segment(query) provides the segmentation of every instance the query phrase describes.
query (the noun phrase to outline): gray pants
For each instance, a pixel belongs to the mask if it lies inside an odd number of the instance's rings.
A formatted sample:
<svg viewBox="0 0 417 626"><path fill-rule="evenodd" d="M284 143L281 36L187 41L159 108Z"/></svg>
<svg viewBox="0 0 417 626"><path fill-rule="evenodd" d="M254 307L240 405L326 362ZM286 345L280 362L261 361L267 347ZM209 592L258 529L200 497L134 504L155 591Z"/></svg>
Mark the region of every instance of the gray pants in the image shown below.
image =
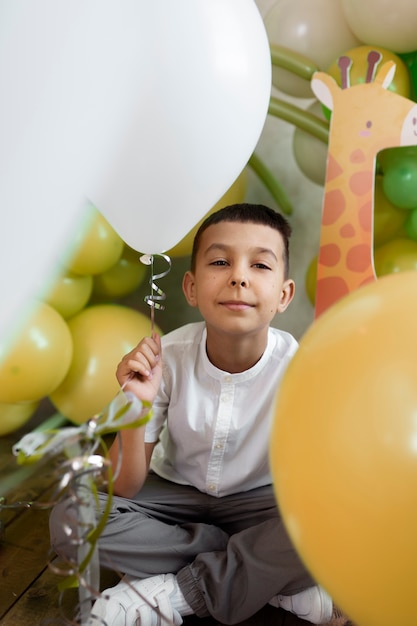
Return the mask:
<svg viewBox="0 0 417 626"><path fill-rule="evenodd" d="M187 601L198 617L205 617L211 615L221 623L230 624L241 622L256 613L276 594L291 595L315 584L298 557L288 537L278 511L272 487L268 486L241 493L218 498L202 493L192 487L175 484L150 473L144 486L134 499L113 497L111 513L99 541L100 564L138 578L173 572ZM64 501L53 509L50 519L51 543L58 554L74 558L75 554L63 529L75 519L76 512Z"/></svg>

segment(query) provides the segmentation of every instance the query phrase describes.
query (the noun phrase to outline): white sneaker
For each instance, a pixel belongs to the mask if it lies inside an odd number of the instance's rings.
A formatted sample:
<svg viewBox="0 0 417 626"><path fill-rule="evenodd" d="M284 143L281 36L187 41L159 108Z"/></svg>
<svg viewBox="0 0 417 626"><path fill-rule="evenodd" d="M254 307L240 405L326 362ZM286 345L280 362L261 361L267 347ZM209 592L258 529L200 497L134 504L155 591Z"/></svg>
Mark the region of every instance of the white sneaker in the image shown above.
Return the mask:
<svg viewBox="0 0 417 626"><path fill-rule="evenodd" d="M114 587L103 591L101 597L94 603L87 626L180 626L183 621L179 612L173 608L169 597L176 589L176 580L173 574L164 574L140 580L126 576Z"/></svg>
<svg viewBox="0 0 417 626"><path fill-rule="evenodd" d="M326 624L332 619L333 611L333 604L332 600L325 590L318 586L313 586L299 593L289 596L279 594L270 601L271 604L293 613L299 617L314 624Z"/></svg>

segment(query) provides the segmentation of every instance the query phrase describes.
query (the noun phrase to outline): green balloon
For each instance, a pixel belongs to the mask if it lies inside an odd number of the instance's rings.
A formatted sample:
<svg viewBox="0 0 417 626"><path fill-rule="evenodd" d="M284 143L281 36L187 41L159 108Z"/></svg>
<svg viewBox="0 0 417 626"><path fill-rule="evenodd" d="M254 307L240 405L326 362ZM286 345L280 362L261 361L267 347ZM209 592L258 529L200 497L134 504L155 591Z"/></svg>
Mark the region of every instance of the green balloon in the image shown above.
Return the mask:
<svg viewBox="0 0 417 626"><path fill-rule="evenodd" d="M413 209L415 210L411 211L404 225L404 227L408 236L409 237L414 240L417 241L417 209Z"/></svg>
<svg viewBox="0 0 417 626"><path fill-rule="evenodd" d="M395 156L391 153L390 158L383 162L383 180L382 184L384 193L388 199L394 206L404 209L412 209L417 208L417 152L412 153L409 149L403 153L397 150Z"/></svg>

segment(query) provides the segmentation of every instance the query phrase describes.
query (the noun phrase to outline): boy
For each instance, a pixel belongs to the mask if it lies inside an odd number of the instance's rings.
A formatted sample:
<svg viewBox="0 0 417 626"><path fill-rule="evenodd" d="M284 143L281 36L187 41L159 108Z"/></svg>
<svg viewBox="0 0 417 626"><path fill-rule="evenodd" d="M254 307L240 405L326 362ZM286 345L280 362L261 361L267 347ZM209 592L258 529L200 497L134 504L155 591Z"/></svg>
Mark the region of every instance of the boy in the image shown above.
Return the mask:
<svg viewBox="0 0 417 626"><path fill-rule="evenodd" d="M157 626L182 623L182 616L194 614L203 617L211 615L222 624L234 624L250 617L270 601L313 623L328 623L337 616L329 596L311 579L289 541L276 505L268 464L269 435L275 395L288 363L298 346L291 334L269 327L275 314L284 312L294 297L294 282L288 276L290 226L281 215L262 205L241 204L227 207L208 217L196 233L190 268L183 278L183 291L190 306L198 307L205 322L187 325L162 337L146 337L122 360L117 369L117 379L125 390L153 403L154 417L145 427L123 431L109 450L115 468L122 452L121 468L114 485L112 512L99 542L101 564L123 571L125 578L95 602L90 624ZM63 547L59 506L51 517L51 534L57 552Z"/></svg>

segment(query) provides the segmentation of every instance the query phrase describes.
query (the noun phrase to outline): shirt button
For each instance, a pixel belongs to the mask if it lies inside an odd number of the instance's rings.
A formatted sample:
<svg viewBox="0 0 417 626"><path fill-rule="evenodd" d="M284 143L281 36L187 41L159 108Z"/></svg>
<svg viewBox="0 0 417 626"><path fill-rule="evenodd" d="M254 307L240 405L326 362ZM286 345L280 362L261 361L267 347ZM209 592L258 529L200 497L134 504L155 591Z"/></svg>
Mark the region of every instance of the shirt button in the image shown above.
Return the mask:
<svg viewBox="0 0 417 626"><path fill-rule="evenodd" d="M224 381L228 383L232 381L232 377L230 376L225 376Z"/></svg>
<svg viewBox="0 0 417 626"><path fill-rule="evenodd" d="M217 443L215 446L216 449L223 449L223 444L221 443Z"/></svg>
<svg viewBox="0 0 417 626"><path fill-rule="evenodd" d="M209 490L211 491L215 491L216 489L216 485L214 484L210 484L209 486Z"/></svg>

